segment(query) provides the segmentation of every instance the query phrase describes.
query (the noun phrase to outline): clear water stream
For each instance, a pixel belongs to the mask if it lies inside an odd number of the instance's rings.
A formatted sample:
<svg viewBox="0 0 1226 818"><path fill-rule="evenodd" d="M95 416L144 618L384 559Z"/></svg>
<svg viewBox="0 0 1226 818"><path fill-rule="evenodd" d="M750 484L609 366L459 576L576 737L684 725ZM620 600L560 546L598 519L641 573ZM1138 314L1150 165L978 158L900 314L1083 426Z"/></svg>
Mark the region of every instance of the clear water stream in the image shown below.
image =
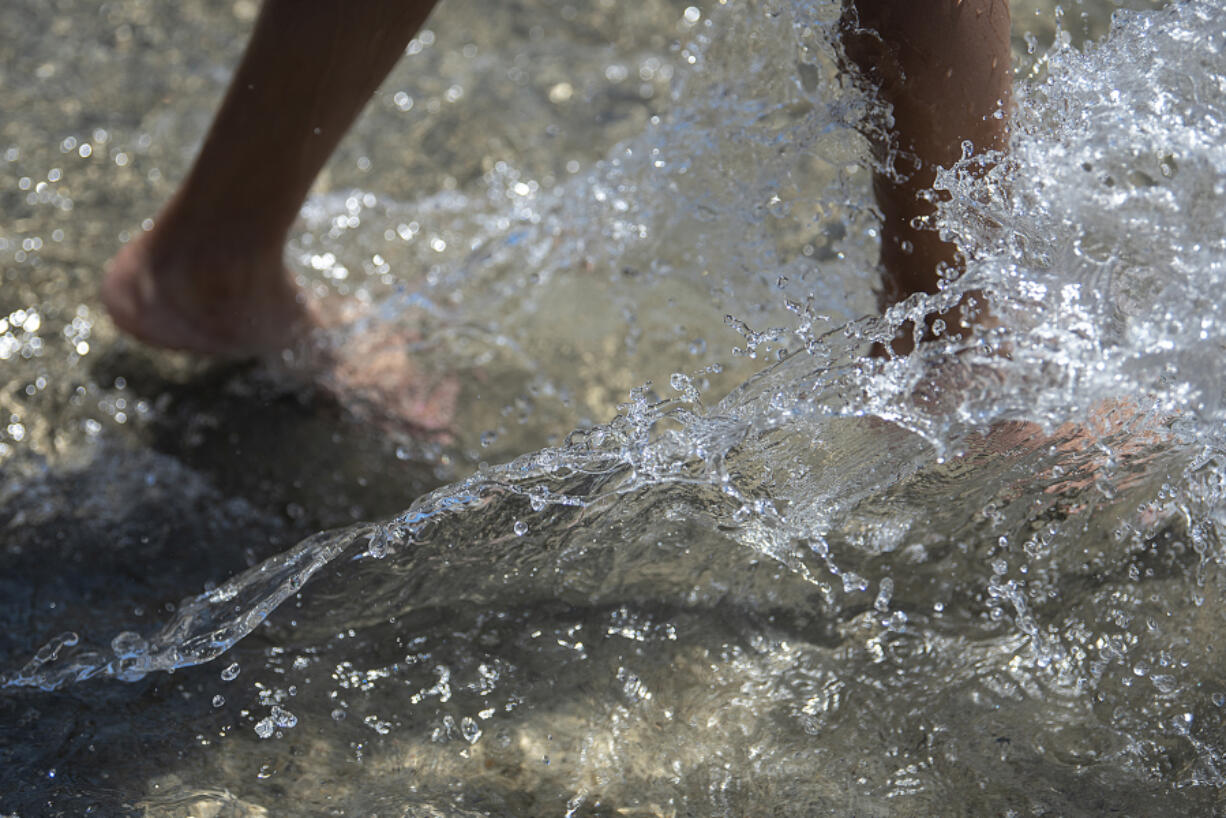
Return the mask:
<svg viewBox="0 0 1226 818"><path fill-rule="evenodd" d="M0 813L20 815L948 815L1217 814L1226 777L1222 524L1226 524L1221 292L1226 283L1226 3L1015 3L1018 106L1009 155L943 172L939 226L969 253L967 275L940 293L870 316L877 228L860 120L875 103L839 70L832 2L446 4L419 36L309 200L289 250L305 286L372 305L366 318L324 340L340 347L380 332L410 347L420 378L456 394L449 434L413 441L356 394L338 400L303 378L301 362L211 366L118 340L92 295L99 266L182 175L255 5L133 3L22 3L0 36L0 260ZM886 362L866 353L898 325L971 289L984 293L1002 326Z"/></svg>

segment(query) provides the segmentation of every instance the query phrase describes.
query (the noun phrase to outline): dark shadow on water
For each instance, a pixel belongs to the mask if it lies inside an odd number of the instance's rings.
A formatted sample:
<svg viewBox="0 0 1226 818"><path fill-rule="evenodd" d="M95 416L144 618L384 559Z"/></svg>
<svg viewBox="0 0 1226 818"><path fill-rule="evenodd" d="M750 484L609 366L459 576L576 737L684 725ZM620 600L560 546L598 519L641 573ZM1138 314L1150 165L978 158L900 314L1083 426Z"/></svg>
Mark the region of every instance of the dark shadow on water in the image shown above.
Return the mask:
<svg viewBox="0 0 1226 818"><path fill-rule="evenodd" d="M179 602L283 550L313 532L399 511L440 482L432 464L396 457L396 445L373 428L351 421L335 400L317 390L279 383L253 364L230 364L169 376L139 354L117 350L100 357L93 374L103 384L122 374L132 393L147 398L155 411L125 439L105 433L88 460L70 467L42 466L0 501L0 672L19 668L55 635L72 631L89 643L105 646L120 631L151 632ZM181 757L217 731L205 679L215 687L218 669L215 663L134 683L91 681L60 692L0 691L0 813L27 815L120 815L148 785L148 755L164 752Z"/></svg>
<svg viewBox="0 0 1226 818"><path fill-rule="evenodd" d="M190 373L188 377L168 377L138 357L118 351L99 368L123 373L135 393L153 396L156 413L145 431L147 445L155 451L172 457L207 478L226 497L241 497L260 509L282 513L293 528L303 534L394 514L408 507L413 499L439 486L447 476L432 463L423 461L418 447L391 439L377 427L356 421L333 395L308 383L296 382L252 361L208 366Z"/></svg>
<svg viewBox="0 0 1226 818"><path fill-rule="evenodd" d="M49 816L111 816L143 814L132 805L150 791L149 767L151 758L183 759L199 749L202 736L215 736L226 715L212 710L206 695L208 685L216 682L214 667L183 670L169 676L162 674L134 683L92 682L56 694L28 691L0 694L0 807L7 814Z"/></svg>

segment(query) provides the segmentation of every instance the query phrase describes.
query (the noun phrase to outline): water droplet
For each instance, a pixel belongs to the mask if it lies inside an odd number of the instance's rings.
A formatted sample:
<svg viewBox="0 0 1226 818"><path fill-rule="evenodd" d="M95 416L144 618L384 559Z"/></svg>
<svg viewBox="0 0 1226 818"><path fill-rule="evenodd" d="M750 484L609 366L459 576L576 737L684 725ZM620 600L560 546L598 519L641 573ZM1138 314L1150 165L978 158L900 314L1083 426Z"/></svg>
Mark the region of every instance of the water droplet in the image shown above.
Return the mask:
<svg viewBox="0 0 1226 818"><path fill-rule="evenodd" d="M528 526L525 522L516 520L513 527L514 533L518 536L524 536L529 530Z"/></svg>
<svg viewBox="0 0 1226 818"><path fill-rule="evenodd" d="M376 559L382 559L388 554L389 540L387 529L381 528L370 535L368 544L367 553L372 557Z"/></svg>
<svg viewBox="0 0 1226 818"><path fill-rule="evenodd" d="M894 590L894 584L892 578L886 577L881 580L879 586L879 591L874 602L874 606L877 611L884 613L888 610L890 601Z"/></svg>
<svg viewBox="0 0 1226 818"><path fill-rule="evenodd" d="M1151 676L1151 681L1156 689L1161 693L1166 694L1173 693L1178 687L1176 679L1173 676L1165 674L1157 674Z"/></svg>
<svg viewBox="0 0 1226 818"><path fill-rule="evenodd" d="M296 726L298 720L295 714L277 705L275 705L271 708L270 717L277 727L290 728Z"/></svg>
<svg viewBox="0 0 1226 818"><path fill-rule="evenodd" d="M368 716L362 721L380 735L386 735L390 733L392 728L392 724L379 718L377 715L372 714Z"/></svg>
<svg viewBox="0 0 1226 818"><path fill-rule="evenodd" d="M134 632L126 631L115 636L111 644L112 649L119 658L128 658L138 656L147 650L148 646L146 640Z"/></svg>
<svg viewBox="0 0 1226 818"><path fill-rule="evenodd" d="M479 725L470 717L465 716L460 723L460 731L465 740L470 744L475 744L482 735L482 731Z"/></svg>
<svg viewBox="0 0 1226 818"><path fill-rule="evenodd" d="M224 706L225 702L225 698L220 694L218 694L213 697L212 702L213 707L218 708Z"/></svg>
<svg viewBox="0 0 1226 818"><path fill-rule="evenodd" d="M238 663L234 662L222 670L220 676L223 681L233 681L240 674L240 667Z"/></svg>
<svg viewBox="0 0 1226 818"><path fill-rule="evenodd" d="M842 575L842 580L843 588L846 593L866 591L869 585L868 581L855 573L847 572Z"/></svg>
<svg viewBox="0 0 1226 818"><path fill-rule="evenodd" d="M266 717L257 722L254 728L257 735L260 739L266 739L271 738L274 732L274 725L273 721L270 717Z"/></svg>

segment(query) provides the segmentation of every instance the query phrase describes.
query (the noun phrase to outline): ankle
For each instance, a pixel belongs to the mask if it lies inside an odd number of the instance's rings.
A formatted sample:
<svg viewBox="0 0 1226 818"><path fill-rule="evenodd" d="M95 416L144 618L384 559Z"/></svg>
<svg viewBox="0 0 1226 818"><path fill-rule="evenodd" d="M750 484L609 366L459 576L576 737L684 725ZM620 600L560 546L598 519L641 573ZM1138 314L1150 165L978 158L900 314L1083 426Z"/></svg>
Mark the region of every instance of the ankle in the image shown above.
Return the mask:
<svg viewBox="0 0 1226 818"><path fill-rule="evenodd" d="M184 290L190 296L211 301L241 299L262 293L284 290L289 284L283 261L283 244L277 236L257 235L248 230L233 231L221 224L199 225L187 223L168 214L170 218L159 217L153 228L135 240L148 271L156 283Z"/></svg>

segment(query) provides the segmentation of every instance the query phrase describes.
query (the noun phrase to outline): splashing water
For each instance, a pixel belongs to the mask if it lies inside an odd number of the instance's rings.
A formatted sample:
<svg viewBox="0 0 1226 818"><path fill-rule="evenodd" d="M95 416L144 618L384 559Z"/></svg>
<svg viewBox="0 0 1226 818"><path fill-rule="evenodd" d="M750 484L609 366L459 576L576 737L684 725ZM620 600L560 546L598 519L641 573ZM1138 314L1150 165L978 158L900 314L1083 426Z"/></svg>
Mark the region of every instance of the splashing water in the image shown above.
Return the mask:
<svg viewBox="0 0 1226 818"><path fill-rule="evenodd" d="M84 621L3 673L6 734L36 747L12 754L14 804L118 802L147 816L212 811L297 814L1076 814L1164 809L1205 814L1217 804L1224 781L1225 668L1214 635L1221 629L1224 502L1221 352L1226 343L1217 297L1226 283L1226 3L1189 1L1146 12L1119 12L1103 39L1074 50L1059 33L1020 87L1009 154L966 160L937 181L947 193L937 225L968 253L967 275L932 295L862 319L870 309L875 227L865 154L856 126L874 103L839 73L833 3L724 4L667 11L683 44L641 58L639 79L669 73L670 97L578 171L551 171L551 180L493 161L479 184L400 204L360 192L317 197L293 248L312 271L307 283L377 303L375 324L413 328L423 366L458 371L470 401L460 400L452 448L411 452L449 482L378 522L348 525L304 540L158 615ZM10 469L0 492L10 530L41 530L77 493L222 507L218 489L176 459L127 449L72 468L55 459L37 413L3 453ZM925 345L907 359L871 360L865 352L897 326L974 290L988 300L1001 326ZM288 535L249 503L230 501L218 541ZM45 319L10 313L0 350L22 357ZM589 92L578 77L539 79L555 106ZM134 761L97 763L94 748L157 744ZM111 412L134 411L133 385L104 391ZM613 60L588 88L616 87L630 73ZM120 525L104 501L81 511L108 532ZM389 271L424 269L426 281L409 287ZM133 725L100 712L120 701Z"/></svg>

